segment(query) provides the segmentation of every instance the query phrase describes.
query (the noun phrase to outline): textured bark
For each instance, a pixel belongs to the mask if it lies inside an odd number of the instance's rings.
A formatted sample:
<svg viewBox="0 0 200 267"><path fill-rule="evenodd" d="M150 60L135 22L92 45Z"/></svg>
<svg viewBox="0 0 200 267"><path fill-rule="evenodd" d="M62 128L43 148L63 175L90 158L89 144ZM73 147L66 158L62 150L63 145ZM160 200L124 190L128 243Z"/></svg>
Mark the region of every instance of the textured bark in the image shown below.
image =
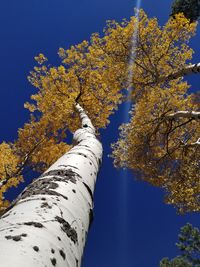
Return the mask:
<svg viewBox="0 0 200 267"><path fill-rule="evenodd" d="M12 208L4 214L0 220L0 256L1 266L8 267L12 267L16 266L25 267L55 266L62 267L80 267L85 242L89 226L92 219L93 201L93 195L96 178L102 158L102 147L95 135L95 130L90 120L78 103L76 107L80 115L82 123L82 128L77 130L74 134L74 141L76 145L56 162L43 174L32 182L22 193L16 201Z"/></svg>

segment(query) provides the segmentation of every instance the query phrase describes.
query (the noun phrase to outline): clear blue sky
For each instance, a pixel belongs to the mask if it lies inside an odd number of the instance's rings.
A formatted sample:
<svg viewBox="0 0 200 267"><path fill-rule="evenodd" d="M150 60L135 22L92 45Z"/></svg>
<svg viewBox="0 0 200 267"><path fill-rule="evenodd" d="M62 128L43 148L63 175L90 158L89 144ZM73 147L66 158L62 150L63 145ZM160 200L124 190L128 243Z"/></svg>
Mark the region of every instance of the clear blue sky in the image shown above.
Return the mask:
<svg viewBox="0 0 200 267"><path fill-rule="evenodd" d="M184 216L178 216L174 208L163 204L163 191L136 180L129 171L115 170L112 165L112 161L107 156L110 152L110 143L116 141L118 133L118 127L124 120L124 106L122 106L117 114L111 117L111 123L107 129L102 131L102 140L104 147L104 161L96 187L95 196L95 219L89 234L84 257L82 267L157 267L161 258L165 256L174 257L177 253L175 245L180 227L188 221L199 227L200 214L191 214ZM0 115L1 127L0 136L1 140L13 141L17 134L17 130L28 119L28 112L23 108L23 104L34 90L28 83L26 78L34 63L33 57L41 52L47 56L52 64L58 64L57 51L59 47L67 48L71 45L76 44L89 37L93 32L102 31L106 20L113 19L120 21L131 16L136 2L132 0L36 0L29 1L20 0L7 0L0 3L0 66L1 96ZM157 16L161 24L167 20L170 12L171 0L157 1L142 0L142 6L149 16ZM199 49L200 37L199 33L191 43L196 51L193 62L199 61L200 54ZM200 80L198 75L190 78L191 83L198 85ZM17 190L11 190L12 197L16 196Z"/></svg>

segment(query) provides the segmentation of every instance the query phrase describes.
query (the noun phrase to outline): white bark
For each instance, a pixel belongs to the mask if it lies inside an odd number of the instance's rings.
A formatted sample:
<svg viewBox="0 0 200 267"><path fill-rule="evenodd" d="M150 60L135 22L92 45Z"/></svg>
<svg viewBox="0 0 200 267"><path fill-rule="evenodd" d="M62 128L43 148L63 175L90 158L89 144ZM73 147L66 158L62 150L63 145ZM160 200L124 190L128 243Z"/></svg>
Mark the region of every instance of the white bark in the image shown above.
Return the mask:
<svg viewBox="0 0 200 267"><path fill-rule="evenodd" d="M183 146L186 147L195 147L200 146L200 137L196 142L192 143L183 143Z"/></svg>
<svg viewBox="0 0 200 267"><path fill-rule="evenodd" d="M11 209L3 215L0 221L0 265L4 267L40 267L44 266L73 267L79 267L81 263L82 254L90 222L92 218L93 200L93 193L97 174L102 157L102 147L95 135L95 130L90 120L81 107L77 103L76 107L80 115L82 122L82 128L77 130L74 135L74 140L77 144L68 152L59 159L42 175L24 190Z"/></svg>
<svg viewBox="0 0 200 267"><path fill-rule="evenodd" d="M183 69L180 70L174 73L164 77L160 77L157 82L163 82L163 81L176 79L180 77L181 77L195 73L200 73L200 63L196 63L198 64L193 64L189 65Z"/></svg>
<svg viewBox="0 0 200 267"><path fill-rule="evenodd" d="M165 118L170 119L185 118L191 118L196 119L194 120L200 119L200 112L190 111L179 111L175 112L165 116Z"/></svg>

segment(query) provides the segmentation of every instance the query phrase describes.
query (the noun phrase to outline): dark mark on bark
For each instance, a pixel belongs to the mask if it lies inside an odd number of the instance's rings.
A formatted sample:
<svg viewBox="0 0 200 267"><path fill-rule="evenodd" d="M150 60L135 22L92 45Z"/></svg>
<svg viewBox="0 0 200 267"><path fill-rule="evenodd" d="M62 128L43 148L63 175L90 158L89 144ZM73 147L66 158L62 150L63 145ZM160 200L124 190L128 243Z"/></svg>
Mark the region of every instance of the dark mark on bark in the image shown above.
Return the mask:
<svg viewBox="0 0 200 267"><path fill-rule="evenodd" d="M76 267L78 267L78 259L76 259Z"/></svg>
<svg viewBox="0 0 200 267"><path fill-rule="evenodd" d="M33 226L37 228L42 228L45 226L43 224L38 222L32 222L34 221L30 222L25 222L24 225L31 226Z"/></svg>
<svg viewBox="0 0 200 267"><path fill-rule="evenodd" d="M57 237L60 242L61 240L61 239L58 235Z"/></svg>
<svg viewBox="0 0 200 267"><path fill-rule="evenodd" d="M52 247L51 252L52 253L53 253L54 255L55 251Z"/></svg>
<svg viewBox="0 0 200 267"><path fill-rule="evenodd" d="M35 180L32 184L27 187L25 191L21 193L21 199L22 199L36 195L44 194L47 195L52 195L61 196L66 199L69 199L67 198L58 192L52 191L60 186L55 182L57 182L61 181L66 183L70 182L76 184L77 178L81 180L81 176L70 169L67 170L53 170L46 173L45 173L39 177L39 179ZM46 177L48 176L55 176L53 177L48 178L44 179L41 179L42 177Z"/></svg>
<svg viewBox="0 0 200 267"><path fill-rule="evenodd" d="M71 192L76 193L76 190L74 189L71 190L73 191Z"/></svg>
<svg viewBox="0 0 200 267"><path fill-rule="evenodd" d="M21 236L14 236L11 238L15 241L20 241L21 240Z"/></svg>
<svg viewBox="0 0 200 267"><path fill-rule="evenodd" d="M27 188L23 193L22 191L22 195L21 199L35 195L38 195L39 193L39 191L50 191L51 189L55 189L59 186L58 185L53 177L48 179L39 179L35 181L27 187Z"/></svg>
<svg viewBox="0 0 200 267"><path fill-rule="evenodd" d="M49 190L47 194L50 195L58 196L62 197L66 200L68 200L68 197L67 197L62 194L55 191L53 191ZM46 193L46 192L47 191L43 192Z"/></svg>
<svg viewBox="0 0 200 267"><path fill-rule="evenodd" d="M65 232L68 237L76 244L78 242L78 238L76 230L72 227L71 226L67 221L62 218L58 216L56 216L55 219L62 225L61 228L63 232Z"/></svg>
<svg viewBox="0 0 200 267"><path fill-rule="evenodd" d="M79 145L79 147L85 147L90 148L90 146L86 145Z"/></svg>
<svg viewBox="0 0 200 267"><path fill-rule="evenodd" d="M74 154L80 155L86 158L88 158L88 156L83 153L79 152L77 154L77 152ZM89 151L90 153L93 152L87 149L87 151ZM92 153L94 157L96 157L94 153ZM92 165L92 162L90 162L90 165Z"/></svg>
<svg viewBox="0 0 200 267"><path fill-rule="evenodd" d="M26 237L27 235L28 234L24 234L24 233L19 235L13 236L9 235L4 237L8 240L12 239L14 241L21 241L22 239L22 237Z"/></svg>
<svg viewBox="0 0 200 267"><path fill-rule="evenodd" d="M60 208L60 212L62 218L63 216L63 212Z"/></svg>
<svg viewBox="0 0 200 267"><path fill-rule="evenodd" d="M24 233L22 234L21 235L21 236L26 237L28 235Z"/></svg>
<svg viewBox="0 0 200 267"><path fill-rule="evenodd" d="M89 230L91 227L92 223L94 219L94 213L92 209L90 209L89 216Z"/></svg>
<svg viewBox="0 0 200 267"><path fill-rule="evenodd" d="M69 167L73 168L78 169L78 168L72 165L59 165L59 167Z"/></svg>
<svg viewBox="0 0 200 267"><path fill-rule="evenodd" d="M54 180L55 181L60 181L64 182L69 181L73 183L76 183L77 178L81 178L82 177L71 169L64 170L62 169L60 170L53 170L43 174L43 175L39 176L42 177L51 176L55 175ZM56 177L57 175L63 177L63 178ZM49 179L53 179L52 178L48 178L48 180L49 182Z"/></svg>
<svg viewBox="0 0 200 267"><path fill-rule="evenodd" d="M36 181L33 183L22 193L21 198L22 199L36 195L52 195L62 197L67 200L69 199L63 195L62 194L52 190L52 189L56 189L58 186L58 184L54 182L51 182L55 180L55 178L46 178L48 179L44 179Z"/></svg>
<svg viewBox="0 0 200 267"><path fill-rule="evenodd" d="M59 252L61 256L63 259L64 261L66 257L66 256L63 250L59 250Z"/></svg>
<svg viewBox="0 0 200 267"><path fill-rule="evenodd" d="M37 253L39 251L39 247L37 246L33 246L33 248Z"/></svg>
<svg viewBox="0 0 200 267"><path fill-rule="evenodd" d="M55 258L51 258L51 262L54 267L56 264L56 259Z"/></svg>
<svg viewBox="0 0 200 267"><path fill-rule="evenodd" d="M84 185L88 191L90 196L92 200L93 203L93 194L91 190L87 184L83 182Z"/></svg>
<svg viewBox="0 0 200 267"><path fill-rule="evenodd" d="M53 207L51 206L46 202L45 202L43 203L42 203L40 207L43 208L47 208L51 209Z"/></svg>
<svg viewBox="0 0 200 267"><path fill-rule="evenodd" d="M5 218L9 216L11 214L9 213L4 215L3 214L2 218ZM7 209L7 211L8 211L8 210Z"/></svg>

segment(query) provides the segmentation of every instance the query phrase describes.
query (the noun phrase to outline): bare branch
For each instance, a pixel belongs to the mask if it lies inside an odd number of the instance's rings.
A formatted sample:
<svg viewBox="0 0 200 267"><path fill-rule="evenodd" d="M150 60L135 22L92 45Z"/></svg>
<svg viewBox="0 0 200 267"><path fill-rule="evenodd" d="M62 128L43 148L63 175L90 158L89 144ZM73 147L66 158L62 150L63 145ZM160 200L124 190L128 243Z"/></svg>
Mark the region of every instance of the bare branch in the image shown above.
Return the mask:
<svg viewBox="0 0 200 267"><path fill-rule="evenodd" d="M158 82L163 82L163 81L176 79L181 77L195 73L200 73L200 63L196 63L198 64L193 64L189 65L183 69L180 70L176 72L165 77L160 77L158 80Z"/></svg>
<svg viewBox="0 0 200 267"><path fill-rule="evenodd" d="M7 176L6 178L0 181L0 188L8 182L9 178Z"/></svg>
<svg viewBox="0 0 200 267"><path fill-rule="evenodd" d="M189 143L184 144L184 147L195 147L200 146L200 138L198 138L198 140L196 142L188 144Z"/></svg>
<svg viewBox="0 0 200 267"><path fill-rule="evenodd" d="M153 77L157 79L154 79L154 81L146 82L148 83L140 82L136 82L138 85L149 86L160 83L167 81L168 81L180 78L184 76L189 75L195 73L200 73L200 63L196 63L198 64L191 64L182 69L178 71L168 75L169 76Z"/></svg>
<svg viewBox="0 0 200 267"><path fill-rule="evenodd" d="M169 134L174 131L178 128L179 128L189 123L195 119L191 118L190 119L180 124L179 124L172 129L169 133Z"/></svg>
<svg viewBox="0 0 200 267"><path fill-rule="evenodd" d="M27 163L29 159L33 153L38 147L38 146L44 142L45 141L45 137L43 137L40 141L36 143L32 149L25 155L24 160L21 164L21 165L17 171L17 172L12 175L17 176L21 175L23 170Z"/></svg>
<svg viewBox="0 0 200 267"><path fill-rule="evenodd" d="M200 112L192 111L176 111L178 112L172 113L170 114L165 116L166 119L170 119L185 118L191 118L195 120L196 120L200 119Z"/></svg>

